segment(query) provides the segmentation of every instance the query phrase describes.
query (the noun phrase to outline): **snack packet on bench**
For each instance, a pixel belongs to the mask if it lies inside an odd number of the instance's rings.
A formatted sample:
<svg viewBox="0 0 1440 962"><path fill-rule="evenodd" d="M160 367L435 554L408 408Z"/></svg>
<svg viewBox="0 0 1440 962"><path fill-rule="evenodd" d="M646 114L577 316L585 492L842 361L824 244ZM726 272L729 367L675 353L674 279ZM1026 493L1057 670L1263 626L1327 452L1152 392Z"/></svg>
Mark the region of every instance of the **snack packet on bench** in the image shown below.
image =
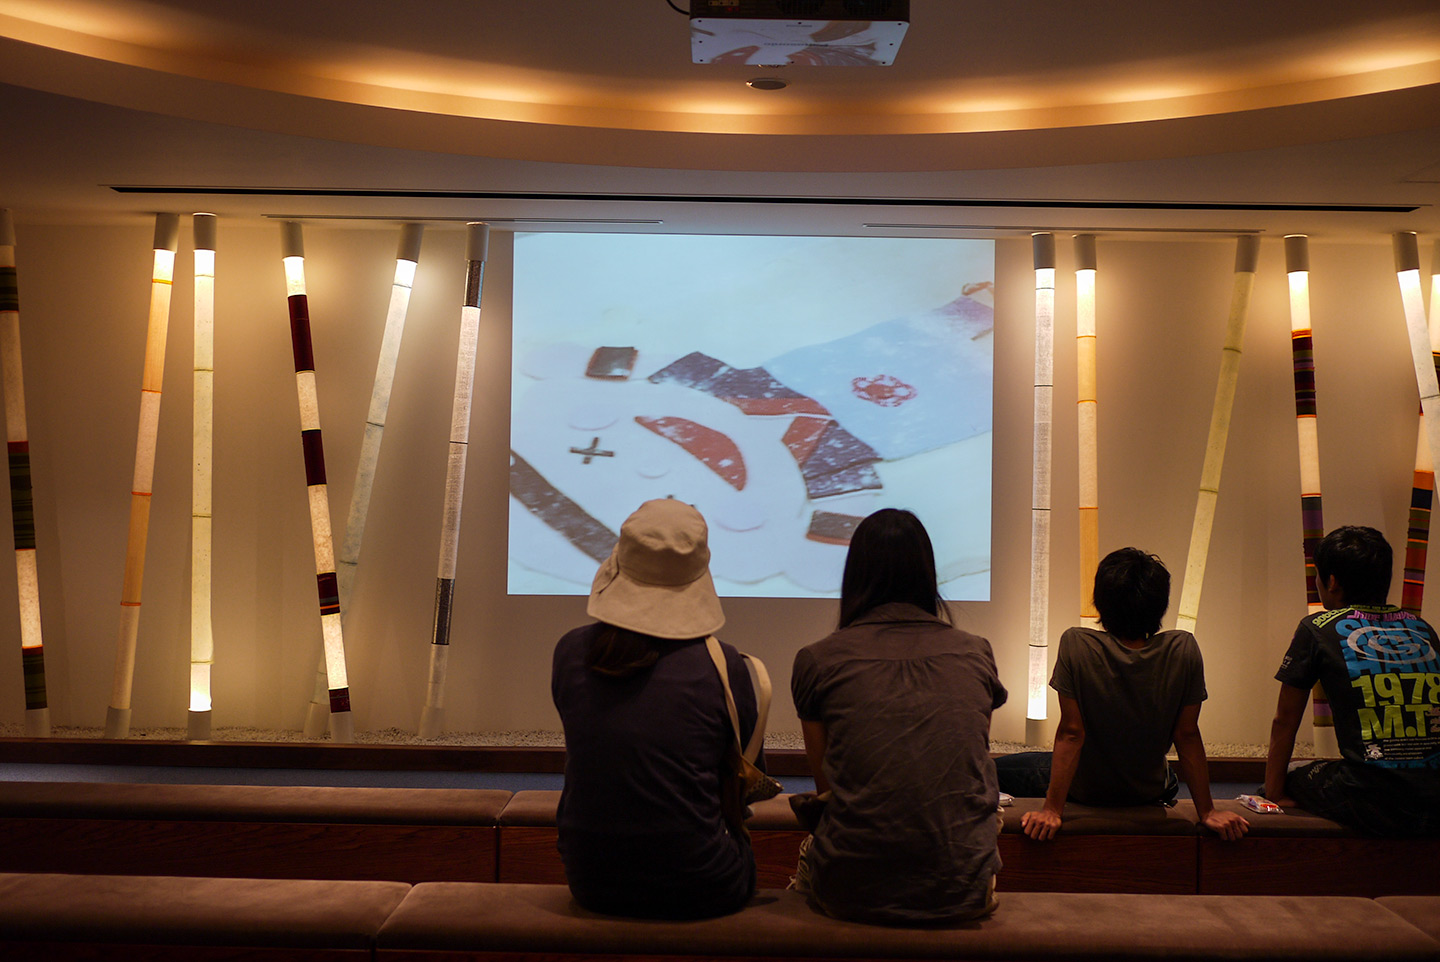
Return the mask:
<svg viewBox="0 0 1440 962"><path fill-rule="evenodd" d="M1255 812L1265 814L1279 814L1283 812L1280 806L1261 796L1250 794L1242 794L1236 797L1244 806Z"/></svg>

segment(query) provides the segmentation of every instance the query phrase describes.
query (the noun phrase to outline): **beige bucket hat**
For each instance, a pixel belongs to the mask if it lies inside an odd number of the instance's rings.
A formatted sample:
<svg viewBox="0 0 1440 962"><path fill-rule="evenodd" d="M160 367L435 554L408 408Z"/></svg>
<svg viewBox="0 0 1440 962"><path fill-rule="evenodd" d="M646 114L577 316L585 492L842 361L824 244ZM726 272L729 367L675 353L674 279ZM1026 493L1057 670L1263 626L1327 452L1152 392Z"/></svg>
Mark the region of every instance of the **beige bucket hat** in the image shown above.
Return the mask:
<svg viewBox="0 0 1440 962"><path fill-rule="evenodd" d="M687 639L704 637L718 630L725 621L709 570L708 528L702 515L692 506L671 498L644 502L623 524L615 547L596 573L587 605L587 614L603 622L663 639Z"/></svg>

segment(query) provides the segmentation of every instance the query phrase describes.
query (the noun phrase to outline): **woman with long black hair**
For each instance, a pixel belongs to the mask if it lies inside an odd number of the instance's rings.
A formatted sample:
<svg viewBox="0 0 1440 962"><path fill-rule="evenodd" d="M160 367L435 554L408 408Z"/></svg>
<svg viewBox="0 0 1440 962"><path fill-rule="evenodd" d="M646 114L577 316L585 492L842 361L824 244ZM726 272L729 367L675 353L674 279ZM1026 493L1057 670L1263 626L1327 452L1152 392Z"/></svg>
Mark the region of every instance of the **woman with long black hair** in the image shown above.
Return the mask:
<svg viewBox="0 0 1440 962"><path fill-rule="evenodd" d="M892 924L917 924L980 917L994 910L994 876L999 867L996 775L989 751L990 713L1006 701L989 641L954 627L938 589L932 544L919 518L906 510L884 509L867 517L854 531L844 569L838 631L798 651L792 674L792 691L818 793L827 800L802 858L796 884L819 911L841 918Z"/></svg>

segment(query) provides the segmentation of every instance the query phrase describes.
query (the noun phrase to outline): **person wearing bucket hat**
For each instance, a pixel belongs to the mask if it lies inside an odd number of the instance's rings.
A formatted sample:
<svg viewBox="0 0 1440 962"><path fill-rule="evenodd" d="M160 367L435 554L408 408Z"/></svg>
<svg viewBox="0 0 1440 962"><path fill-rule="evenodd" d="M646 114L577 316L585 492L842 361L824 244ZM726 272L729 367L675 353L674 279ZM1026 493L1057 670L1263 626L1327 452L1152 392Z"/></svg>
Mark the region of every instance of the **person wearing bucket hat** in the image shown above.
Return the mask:
<svg viewBox="0 0 1440 962"><path fill-rule="evenodd" d="M931 542L921 522L912 512L886 508L862 520L853 533L842 577L839 630L797 652L792 673L792 693L819 796L794 807L814 820L812 835L804 842L795 885L818 911L835 917L882 924L920 924L980 917L995 909L994 878L999 866L996 770L989 751L990 714L1007 700L988 640L953 627L939 592Z"/></svg>
<svg viewBox="0 0 1440 962"><path fill-rule="evenodd" d="M708 528L698 509L669 498L643 503L622 525L617 544L595 575L586 611L598 621L568 632L556 646L552 669L552 696L563 723L567 751L565 779L557 816L560 853L575 901L591 911L636 917L695 918L725 914L740 909L755 891L755 862L748 838L727 828L721 809L721 777L735 740L720 678L705 642L725 621L709 570ZM744 741L757 724L758 708L750 676L738 651L721 643Z"/></svg>

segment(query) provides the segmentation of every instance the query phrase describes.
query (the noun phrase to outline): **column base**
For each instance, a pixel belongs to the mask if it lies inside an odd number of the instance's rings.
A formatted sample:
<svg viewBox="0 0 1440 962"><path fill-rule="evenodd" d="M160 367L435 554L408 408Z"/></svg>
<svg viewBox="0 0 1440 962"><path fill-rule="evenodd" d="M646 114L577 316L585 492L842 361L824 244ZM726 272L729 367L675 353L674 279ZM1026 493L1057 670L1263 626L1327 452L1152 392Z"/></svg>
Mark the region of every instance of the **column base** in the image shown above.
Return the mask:
<svg viewBox="0 0 1440 962"><path fill-rule="evenodd" d="M211 710L197 711L192 710L188 712L187 727L187 739L193 741L207 741L211 739Z"/></svg>
<svg viewBox="0 0 1440 962"><path fill-rule="evenodd" d="M423 708L418 733L418 737L426 739L432 739L437 737L442 733L444 712L443 708L427 705Z"/></svg>
<svg viewBox="0 0 1440 962"><path fill-rule="evenodd" d="M312 702L308 706L303 731L305 737L312 740L319 740L325 735L329 722L329 714L328 705Z"/></svg>
<svg viewBox="0 0 1440 962"><path fill-rule="evenodd" d="M330 731L331 741L337 743L353 743L354 737L353 717L350 711L336 712L330 714Z"/></svg>
<svg viewBox="0 0 1440 962"><path fill-rule="evenodd" d="M108 739L123 739L129 736L131 717L131 708L119 709L109 706L107 712L104 737Z"/></svg>
<svg viewBox="0 0 1440 962"><path fill-rule="evenodd" d="M51 730L49 707L35 709L27 709L25 716L26 737L50 737Z"/></svg>
<svg viewBox="0 0 1440 962"><path fill-rule="evenodd" d="M1048 749L1053 746L1054 736L1054 728L1049 719L1038 719L1026 718L1025 743L1029 748L1040 750Z"/></svg>
<svg viewBox="0 0 1440 962"><path fill-rule="evenodd" d="M1314 726L1313 731L1313 749L1314 757L1318 759L1335 759L1341 757L1335 728L1331 726Z"/></svg>

